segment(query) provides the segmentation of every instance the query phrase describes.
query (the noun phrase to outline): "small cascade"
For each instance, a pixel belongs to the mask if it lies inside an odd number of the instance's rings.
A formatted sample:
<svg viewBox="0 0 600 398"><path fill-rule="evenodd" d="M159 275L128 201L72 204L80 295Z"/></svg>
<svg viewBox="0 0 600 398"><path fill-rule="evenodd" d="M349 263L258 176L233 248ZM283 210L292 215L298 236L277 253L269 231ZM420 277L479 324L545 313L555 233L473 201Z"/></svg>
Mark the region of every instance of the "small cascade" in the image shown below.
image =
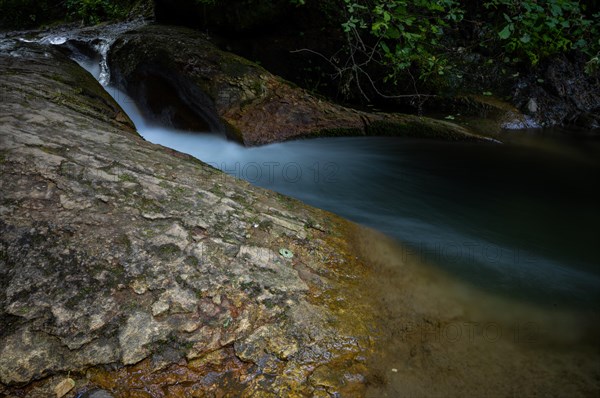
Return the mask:
<svg viewBox="0 0 600 398"><path fill-rule="evenodd" d="M146 23L144 19L138 19L127 22L109 25L101 27L92 27L68 30L63 29L55 32L47 33L43 36L33 39L28 39L20 38L20 40L28 42L34 42L42 44L64 46L72 52L71 57L83 67L92 73L97 80L105 87L110 84L110 70L107 59L109 50L117 38L123 33L129 30L138 28L142 26ZM92 56L92 51L96 56Z"/></svg>
<svg viewBox="0 0 600 398"><path fill-rule="evenodd" d="M114 38L111 40L101 40L93 45L93 47L97 52L100 56L99 69L99 74L97 78L101 85L105 87L110 83L110 70L107 59L109 50L111 46L114 42Z"/></svg>
<svg viewBox="0 0 600 398"><path fill-rule="evenodd" d="M64 44L68 39L64 36L48 36L50 37L46 37L39 41L39 43L43 44L60 45Z"/></svg>

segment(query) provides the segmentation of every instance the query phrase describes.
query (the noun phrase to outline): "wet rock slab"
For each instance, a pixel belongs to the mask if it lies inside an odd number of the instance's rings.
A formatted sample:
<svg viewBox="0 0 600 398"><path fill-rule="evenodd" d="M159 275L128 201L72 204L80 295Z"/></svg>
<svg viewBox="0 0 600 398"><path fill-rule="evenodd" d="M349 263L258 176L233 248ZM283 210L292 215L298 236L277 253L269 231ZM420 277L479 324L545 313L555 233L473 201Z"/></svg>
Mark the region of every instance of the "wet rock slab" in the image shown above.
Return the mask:
<svg viewBox="0 0 600 398"><path fill-rule="evenodd" d="M373 309L358 286L366 270L353 253L350 241L354 226L332 215L230 177L190 157L147 142L136 134L129 120L93 78L55 49L7 40L0 49L0 170L0 393L15 391L31 396L43 396L69 375L77 384L70 394L92 393L96 387L116 396L140 386L167 396L187 396L201 392L276 395L316 395L345 390L358 394L364 386L364 357L373 348L369 330ZM336 373L361 376L326 378L331 367ZM293 259L280 255L281 247L293 252Z"/></svg>

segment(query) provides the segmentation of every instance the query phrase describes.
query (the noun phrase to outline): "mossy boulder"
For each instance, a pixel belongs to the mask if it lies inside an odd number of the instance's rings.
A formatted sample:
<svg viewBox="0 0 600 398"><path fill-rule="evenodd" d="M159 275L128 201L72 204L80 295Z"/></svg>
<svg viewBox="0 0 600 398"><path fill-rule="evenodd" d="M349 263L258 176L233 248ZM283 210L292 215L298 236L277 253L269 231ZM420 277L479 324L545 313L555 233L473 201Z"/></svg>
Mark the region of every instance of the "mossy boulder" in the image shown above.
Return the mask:
<svg viewBox="0 0 600 398"><path fill-rule="evenodd" d="M165 93L165 87L171 87L185 105L179 112L171 112L171 122L180 119L177 114L194 113L199 119L203 119L211 130L223 130L246 145L257 145L297 138L332 135L386 135L420 137L434 137L440 139L483 139L465 128L448 122L437 121L429 118L398 114L371 113L343 107L316 96L270 73L260 66L236 55L220 50L204 34L184 28L156 25L150 25L121 35L110 51L109 58L114 83L131 94L147 113L157 114L151 110L161 108L161 104L148 104L149 99L162 97L151 87L161 81L160 93ZM175 125L182 128L186 125Z"/></svg>
<svg viewBox="0 0 600 398"><path fill-rule="evenodd" d="M430 98L427 105L429 109L435 109L435 114L439 117L465 127L481 135L501 139L503 132L510 130L533 128L540 127L533 118L524 114L514 106L507 102L493 95L479 95L471 94L469 95L459 95L452 97L438 97Z"/></svg>

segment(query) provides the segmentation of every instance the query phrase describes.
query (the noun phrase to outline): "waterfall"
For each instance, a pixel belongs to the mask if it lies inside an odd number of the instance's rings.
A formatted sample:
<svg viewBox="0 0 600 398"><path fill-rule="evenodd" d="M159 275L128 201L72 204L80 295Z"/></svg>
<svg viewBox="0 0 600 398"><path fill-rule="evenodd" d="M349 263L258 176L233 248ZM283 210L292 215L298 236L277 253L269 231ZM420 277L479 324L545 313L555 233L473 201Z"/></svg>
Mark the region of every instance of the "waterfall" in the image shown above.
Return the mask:
<svg viewBox="0 0 600 398"><path fill-rule="evenodd" d="M97 51L101 58L99 65L100 69L98 80L102 86L107 86L110 82L110 71L107 59L109 50L115 39L111 40L102 40L94 45L94 49Z"/></svg>
<svg viewBox="0 0 600 398"><path fill-rule="evenodd" d="M115 40L123 33L129 30L138 28L142 26L146 23L143 19L137 19L132 21L108 25L101 27L93 27L70 29L63 28L46 34L40 38L32 39L28 39L20 38L20 40L28 42L36 42L41 44L62 46L68 49L72 52L70 57L95 76L102 86L107 87L110 83L111 77L108 62L108 54ZM95 52L97 57L93 58L83 52L82 48L86 48Z"/></svg>

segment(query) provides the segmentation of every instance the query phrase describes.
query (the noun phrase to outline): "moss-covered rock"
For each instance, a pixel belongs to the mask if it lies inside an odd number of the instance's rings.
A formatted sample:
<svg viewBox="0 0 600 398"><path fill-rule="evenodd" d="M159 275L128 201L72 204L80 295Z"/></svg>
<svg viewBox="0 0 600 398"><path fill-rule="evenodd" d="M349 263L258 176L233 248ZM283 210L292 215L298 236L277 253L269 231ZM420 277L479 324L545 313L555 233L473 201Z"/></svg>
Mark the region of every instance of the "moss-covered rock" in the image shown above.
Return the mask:
<svg viewBox="0 0 600 398"><path fill-rule="evenodd" d="M256 145L297 138L331 135L403 135L443 139L481 139L463 127L426 118L395 114L370 113L343 107L313 95L270 73L262 67L236 55L219 50L204 35L192 30L168 26L152 25L123 34L114 45L109 55L109 61L115 83L134 97L148 113L156 115L152 109L161 107L160 103L152 105L148 99L161 98L151 87L160 81L163 86L169 86L176 92L185 105L170 114L174 116L171 121L183 119L178 115L194 113L213 130L224 130L246 145Z"/></svg>
<svg viewBox="0 0 600 398"><path fill-rule="evenodd" d="M473 95L463 95L452 97L442 97L430 98L428 101L428 108L437 110L434 113L439 117L449 120L481 135L497 138L501 139L502 133L506 130L533 128L539 127L535 120L519 111L515 106L492 95Z"/></svg>

